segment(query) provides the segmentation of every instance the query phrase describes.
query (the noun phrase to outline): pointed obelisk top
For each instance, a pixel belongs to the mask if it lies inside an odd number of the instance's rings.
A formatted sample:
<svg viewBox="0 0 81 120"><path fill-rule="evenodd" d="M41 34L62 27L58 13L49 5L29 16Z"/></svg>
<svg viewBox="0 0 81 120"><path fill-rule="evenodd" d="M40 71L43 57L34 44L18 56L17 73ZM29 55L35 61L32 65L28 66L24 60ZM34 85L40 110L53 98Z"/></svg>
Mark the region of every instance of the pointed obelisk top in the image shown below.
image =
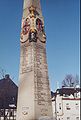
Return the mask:
<svg viewBox="0 0 81 120"><path fill-rule="evenodd" d="M24 4L23 8L25 9L31 7L29 6L33 6L39 9L41 9L40 0L24 0Z"/></svg>

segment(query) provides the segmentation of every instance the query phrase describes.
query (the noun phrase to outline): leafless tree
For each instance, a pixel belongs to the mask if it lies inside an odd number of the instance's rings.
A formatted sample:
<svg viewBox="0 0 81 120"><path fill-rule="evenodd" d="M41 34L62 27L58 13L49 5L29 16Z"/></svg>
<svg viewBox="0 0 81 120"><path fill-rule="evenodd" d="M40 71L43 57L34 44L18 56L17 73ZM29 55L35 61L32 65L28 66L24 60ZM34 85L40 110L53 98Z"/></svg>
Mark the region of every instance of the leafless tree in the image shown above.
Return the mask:
<svg viewBox="0 0 81 120"><path fill-rule="evenodd" d="M80 84L79 76L76 74L75 81L77 86L78 85Z"/></svg>
<svg viewBox="0 0 81 120"><path fill-rule="evenodd" d="M67 87L76 87L74 86L79 85L79 78L77 74L75 78L72 74L67 74L69 75L66 75L64 80L62 82L62 86Z"/></svg>
<svg viewBox="0 0 81 120"><path fill-rule="evenodd" d="M5 76L6 71L4 69L0 68L0 78L4 78Z"/></svg>

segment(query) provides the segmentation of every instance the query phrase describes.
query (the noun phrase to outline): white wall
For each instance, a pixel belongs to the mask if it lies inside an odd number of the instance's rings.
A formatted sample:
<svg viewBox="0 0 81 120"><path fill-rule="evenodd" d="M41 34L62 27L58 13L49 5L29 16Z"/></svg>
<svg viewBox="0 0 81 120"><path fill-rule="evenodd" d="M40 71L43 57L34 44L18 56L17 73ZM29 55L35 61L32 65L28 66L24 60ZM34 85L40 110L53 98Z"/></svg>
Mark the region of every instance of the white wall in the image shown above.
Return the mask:
<svg viewBox="0 0 81 120"><path fill-rule="evenodd" d="M56 116L57 119L55 120L80 120L80 96L79 96L76 98L75 99L72 95L70 96L66 96L68 97L60 96L59 94L55 97L57 98L53 98L54 100L53 99L52 101L53 113L54 119ZM56 102L55 100L56 99Z"/></svg>

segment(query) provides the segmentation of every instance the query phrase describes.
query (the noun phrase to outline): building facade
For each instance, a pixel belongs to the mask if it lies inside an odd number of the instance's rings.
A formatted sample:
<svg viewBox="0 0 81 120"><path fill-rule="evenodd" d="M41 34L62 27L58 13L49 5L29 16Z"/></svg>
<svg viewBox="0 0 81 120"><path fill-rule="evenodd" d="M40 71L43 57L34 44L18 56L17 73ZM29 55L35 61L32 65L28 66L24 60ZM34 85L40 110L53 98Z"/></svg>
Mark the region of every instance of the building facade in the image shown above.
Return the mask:
<svg viewBox="0 0 81 120"><path fill-rule="evenodd" d="M8 74L7 75L6 74L4 78L0 80L0 120L16 120L16 113L17 99L17 94L18 88L16 84L12 81Z"/></svg>
<svg viewBox="0 0 81 120"><path fill-rule="evenodd" d="M81 116L80 111L80 102L81 98L80 97L80 93L81 89L79 88L60 88L62 89L57 89L55 93L54 94L53 98L52 99L53 113L54 119L57 120L73 120L71 119L76 120L80 120L80 114Z"/></svg>

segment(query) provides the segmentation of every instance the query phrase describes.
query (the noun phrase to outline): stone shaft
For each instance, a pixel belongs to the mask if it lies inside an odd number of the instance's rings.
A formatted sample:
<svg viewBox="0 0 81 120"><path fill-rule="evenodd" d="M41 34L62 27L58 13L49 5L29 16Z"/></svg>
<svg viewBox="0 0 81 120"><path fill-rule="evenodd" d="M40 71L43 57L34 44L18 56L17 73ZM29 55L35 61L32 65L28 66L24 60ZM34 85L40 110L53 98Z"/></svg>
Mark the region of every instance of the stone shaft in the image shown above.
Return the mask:
<svg viewBox="0 0 81 120"><path fill-rule="evenodd" d="M23 15L22 20L21 33L20 44L21 48L20 57L20 62L19 81L18 97L17 104L17 116L16 120L43 120L47 119L51 120L52 116L52 105L50 87L49 83L48 70L46 56L46 39L44 29L44 23L41 11L40 2L39 0L24 0ZM24 18L24 22L23 20Z"/></svg>

